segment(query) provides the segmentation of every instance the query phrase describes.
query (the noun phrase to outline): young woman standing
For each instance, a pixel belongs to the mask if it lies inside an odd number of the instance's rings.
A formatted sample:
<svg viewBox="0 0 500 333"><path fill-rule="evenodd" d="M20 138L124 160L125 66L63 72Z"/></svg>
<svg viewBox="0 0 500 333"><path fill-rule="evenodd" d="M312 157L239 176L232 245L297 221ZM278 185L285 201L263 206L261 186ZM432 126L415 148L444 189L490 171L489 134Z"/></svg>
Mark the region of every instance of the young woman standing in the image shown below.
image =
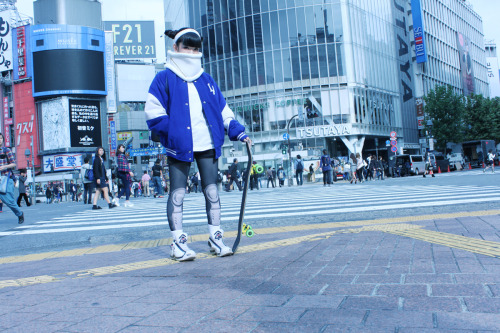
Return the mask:
<svg viewBox="0 0 500 333"><path fill-rule="evenodd" d="M95 158L93 164L94 185L96 190L93 200L93 210L102 209L100 206L97 206L97 201L102 191L104 198L105 199L110 209L116 207L116 205L110 202L108 191L108 178L106 174L106 170L104 164L105 159L106 161L106 155L103 147L98 147L96 151Z"/></svg>
<svg viewBox="0 0 500 333"><path fill-rule="evenodd" d="M167 202L167 217L172 234L171 256L178 261L194 260L197 254L187 246L188 236L183 230L182 218L183 214L183 202L186 191L188 173L192 162L196 160L201 177L202 190L204 194L209 227L209 244L211 251L220 256L232 255L232 250L223 243L223 231L220 226L221 214L220 202L217 187L218 160L224 140L225 130L232 141L252 142L245 133L245 129L235 118L234 114L228 106L219 88L212 77L201 68L201 52L202 38L195 29L183 28L177 31L168 30L164 33L174 41L173 51L168 51L167 69L157 74L150 87L145 109L147 123L151 131L159 135L162 145L167 149L170 183L169 196Z"/></svg>
<svg viewBox="0 0 500 333"><path fill-rule="evenodd" d="M128 161L125 155L125 146L121 144L118 147L116 155L117 159L118 177L122 182L122 186L116 198L116 202L119 202L120 197L125 194L126 200L124 206L127 207L132 207L134 206L129 200L131 193L131 187L132 179L131 179L134 175L130 168Z"/></svg>

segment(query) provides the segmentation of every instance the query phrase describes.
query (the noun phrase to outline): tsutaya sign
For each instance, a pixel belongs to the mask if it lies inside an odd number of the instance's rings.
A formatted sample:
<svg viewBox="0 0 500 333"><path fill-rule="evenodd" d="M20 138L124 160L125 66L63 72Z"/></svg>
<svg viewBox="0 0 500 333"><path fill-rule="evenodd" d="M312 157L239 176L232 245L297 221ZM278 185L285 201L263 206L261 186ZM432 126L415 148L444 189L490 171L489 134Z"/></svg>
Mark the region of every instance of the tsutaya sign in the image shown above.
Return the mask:
<svg viewBox="0 0 500 333"><path fill-rule="evenodd" d="M352 124L341 124L339 125L333 124L331 125L319 126L299 128L296 129L296 133L297 139L309 138L316 137L324 137L337 136L350 135L352 131Z"/></svg>

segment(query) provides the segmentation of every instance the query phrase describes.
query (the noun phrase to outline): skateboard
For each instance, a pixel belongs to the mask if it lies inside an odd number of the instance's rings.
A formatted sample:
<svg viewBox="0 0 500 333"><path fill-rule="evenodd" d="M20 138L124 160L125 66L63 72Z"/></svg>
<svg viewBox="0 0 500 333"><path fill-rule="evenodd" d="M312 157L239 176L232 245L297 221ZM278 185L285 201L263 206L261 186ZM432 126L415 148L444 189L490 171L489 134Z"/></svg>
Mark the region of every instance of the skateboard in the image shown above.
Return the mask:
<svg viewBox="0 0 500 333"><path fill-rule="evenodd" d="M243 228L244 224L243 223L245 207L246 203L246 199L248 191L250 177L250 173L253 162L251 148L251 144L248 142L246 142L247 153L248 157L248 162L245 175L245 183L243 188L243 192L240 210L237 235L234 243L232 247L233 254L237 249L240 242ZM247 234L250 229L253 237L253 231L250 226L246 232Z"/></svg>

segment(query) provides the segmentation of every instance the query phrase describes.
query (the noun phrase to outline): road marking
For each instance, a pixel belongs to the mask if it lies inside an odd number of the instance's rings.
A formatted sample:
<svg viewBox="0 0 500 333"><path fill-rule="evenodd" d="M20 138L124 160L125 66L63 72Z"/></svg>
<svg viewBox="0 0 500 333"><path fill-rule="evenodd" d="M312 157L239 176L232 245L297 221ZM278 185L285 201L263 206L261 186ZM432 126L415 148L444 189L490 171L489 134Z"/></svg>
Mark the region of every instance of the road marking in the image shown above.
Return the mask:
<svg viewBox="0 0 500 333"><path fill-rule="evenodd" d="M288 226L254 229L258 235L271 234L312 230L330 229L348 227L378 225L383 225L395 223L414 222L428 220L449 219L465 217L484 216L500 215L500 210L485 210L487 211L466 212L413 216L400 217L380 219L322 223L292 226ZM0 258L0 264L26 262L65 257L80 256L87 254L95 254L117 252L126 250L150 248L159 247L171 244L171 238L165 238L146 241L131 242L127 243L75 249L51 252L33 254ZM197 235L189 235L189 242L206 241L208 238L208 234L201 234ZM226 231L225 236L229 238L236 237L236 231Z"/></svg>
<svg viewBox="0 0 500 333"><path fill-rule="evenodd" d="M295 245L306 242L312 242L327 239L337 234L346 233L357 233L369 231L378 231L412 238L432 243L460 249L493 257L500 257L500 243L475 239L467 237L422 229L423 227L418 225L404 224L400 223L398 224L392 224L365 226L359 228L347 229L343 229L322 233L290 238L244 246L239 249L238 253L242 254ZM78 270L60 274L56 276L43 275L18 279L0 281L0 289L11 287L21 287L38 284L42 284L56 282L70 278L75 279L109 275L177 264L178 262L171 259L162 258L125 264L99 267L90 269ZM198 253L197 260L203 260L217 258L213 255L208 253Z"/></svg>

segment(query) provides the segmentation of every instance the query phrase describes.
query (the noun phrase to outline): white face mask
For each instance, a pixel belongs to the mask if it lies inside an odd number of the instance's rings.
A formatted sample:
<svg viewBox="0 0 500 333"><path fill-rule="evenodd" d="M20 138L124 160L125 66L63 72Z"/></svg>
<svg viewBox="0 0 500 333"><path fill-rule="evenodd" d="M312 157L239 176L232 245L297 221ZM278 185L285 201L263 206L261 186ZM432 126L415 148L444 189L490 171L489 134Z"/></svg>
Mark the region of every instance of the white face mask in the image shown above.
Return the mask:
<svg viewBox="0 0 500 333"><path fill-rule="evenodd" d="M166 67L170 69L177 75L181 78L187 81L193 81L200 77L204 70L201 66L201 62L202 54L200 53L195 54L174 52L169 50L167 53L168 55L168 59Z"/></svg>

